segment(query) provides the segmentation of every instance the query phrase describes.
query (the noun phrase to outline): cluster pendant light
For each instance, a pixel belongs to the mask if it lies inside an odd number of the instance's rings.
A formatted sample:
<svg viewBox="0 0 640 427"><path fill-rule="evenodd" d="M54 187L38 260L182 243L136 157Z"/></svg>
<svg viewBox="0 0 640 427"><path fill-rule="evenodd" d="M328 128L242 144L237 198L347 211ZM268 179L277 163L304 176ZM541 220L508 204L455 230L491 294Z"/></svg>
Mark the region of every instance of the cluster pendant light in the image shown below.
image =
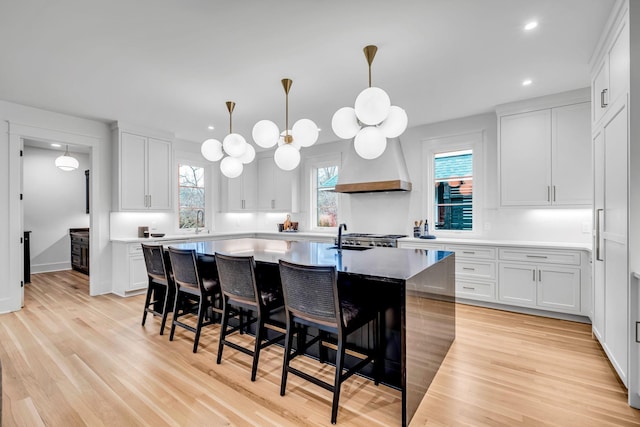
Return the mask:
<svg viewBox="0 0 640 427"><path fill-rule="evenodd" d="M364 53L369 66L369 87L363 90L356 99L354 107L343 107L334 114L332 120L332 129L337 136L343 139L349 139L354 138L354 146L358 155L365 159L374 159L378 157L386 150L387 138L394 138L399 136L405 131L408 121L406 112L398 106L392 106L388 94L380 88L371 86L371 65L377 51L377 46L369 45L364 48Z"/></svg>
<svg viewBox="0 0 640 427"><path fill-rule="evenodd" d="M64 171L71 171L75 170L79 167L79 163L77 159L69 155L68 148L67 144L66 149L64 154L56 158L55 162L55 166Z"/></svg>
<svg viewBox="0 0 640 427"><path fill-rule="evenodd" d="M286 102L285 129L281 134L277 125L273 122L269 120L262 120L256 123L253 129L252 134L254 140L257 145L264 148L268 148L279 145L274 154L274 161L279 168L286 171L290 171L296 168L300 162L300 148L312 146L318 140L318 127L311 119L299 119L290 130L289 125L288 114L289 110L288 101L288 96L292 83L292 79L282 79L282 83L285 93Z"/></svg>
<svg viewBox="0 0 640 427"><path fill-rule="evenodd" d="M232 126L232 114L235 107L235 103L227 100L226 104L229 115L229 133L224 139L222 143L215 139L208 139L203 142L201 146L201 153L207 160L215 162L221 160L220 167L222 174L229 178L235 178L241 175L243 171L243 165L251 162L254 160L256 153L252 145L246 142L245 138L239 134L233 133Z"/></svg>

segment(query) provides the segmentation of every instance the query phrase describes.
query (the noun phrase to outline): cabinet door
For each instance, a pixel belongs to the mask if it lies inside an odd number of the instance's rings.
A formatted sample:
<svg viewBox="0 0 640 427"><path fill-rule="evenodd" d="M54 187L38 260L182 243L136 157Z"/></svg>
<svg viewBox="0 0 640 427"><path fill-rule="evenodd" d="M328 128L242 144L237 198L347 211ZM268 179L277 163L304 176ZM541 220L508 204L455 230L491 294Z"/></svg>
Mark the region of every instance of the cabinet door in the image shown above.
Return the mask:
<svg viewBox="0 0 640 427"><path fill-rule="evenodd" d="M242 210L244 206L243 193L243 175L235 178L227 178L227 211L238 211Z"/></svg>
<svg viewBox="0 0 640 427"><path fill-rule="evenodd" d="M554 205L591 205L592 200L591 145L591 126L589 116L589 103L582 103L552 109L552 201Z"/></svg>
<svg viewBox="0 0 640 427"><path fill-rule="evenodd" d="M146 138L142 136L122 132L120 144L120 179L119 183L120 187L120 208L123 210L147 210L146 178L147 174L146 167Z"/></svg>
<svg viewBox="0 0 640 427"><path fill-rule="evenodd" d="M610 51L608 56L609 62L609 92L606 101L609 105L613 105L623 96L627 94L630 81L630 41L629 28L625 20Z"/></svg>
<svg viewBox="0 0 640 427"><path fill-rule="evenodd" d="M165 141L148 138L148 158L147 162L148 166L148 208L158 210L168 210L172 208L171 203L171 179L172 175L171 158L171 144Z"/></svg>
<svg viewBox="0 0 640 427"><path fill-rule="evenodd" d="M242 175L242 187L244 203L244 210L257 210L257 200L258 196L257 183L257 167L256 162L252 162L252 163L244 165L244 169Z"/></svg>
<svg viewBox="0 0 640 427"><path fill-rule="evenodd" d="M598 122L602 117L606 111L609 79L608 65L609 61L605 58L600 65L592 81L592 119L594 123Z"/></svg>
<svg viewBox="0 0 640 427"><path fill-rule="evenodd" d="M285 211L290 212L295 210L293 206L293 195L294 183L297 178L297 170L289 171L284 171L277 167L274 168L274 187L275 185L274 194L275 194L274 199L275 200L274 209L281 211Z"/></svg>
<svg viewBox="0 0 640 427"><path fill-rule="evenodd" d="M276 167L273 159L270 157L268 158L262 158L258 160L258 209L263 210L271 210L275 209L275 182L274 177L275 169L280 169Z"/></svg>
<svg viewBox="0 0 640 427"><path fill-rule="evenodd" d="M537 270L535 266L521 264L500 264L499 279L499 300L510 304L526 306L535 306L536 302L536 288Z"/></svg>
<svg viewBox="0 0 640 427"><path fill-rule="evenodd" d="M571 311L580 312L580 269L551 266L538 266L537 302L538 306L548 308L557 309L564 312Z"/></svg>
<svg viewBox="0 0 640 427"><path fill-rule="evenodd" d="M550 205L551 190L551 110L548 109L526 113L500 117L500 176L501 204L506 205Z"/></svg>
<svg viewBox="0 0 640 427"><path fill-rule="evenodd" d="M133 290L146 288L148 285L148 278L146 270L146 265L143 256L129 256L129 279L128 290Z"/></svg>

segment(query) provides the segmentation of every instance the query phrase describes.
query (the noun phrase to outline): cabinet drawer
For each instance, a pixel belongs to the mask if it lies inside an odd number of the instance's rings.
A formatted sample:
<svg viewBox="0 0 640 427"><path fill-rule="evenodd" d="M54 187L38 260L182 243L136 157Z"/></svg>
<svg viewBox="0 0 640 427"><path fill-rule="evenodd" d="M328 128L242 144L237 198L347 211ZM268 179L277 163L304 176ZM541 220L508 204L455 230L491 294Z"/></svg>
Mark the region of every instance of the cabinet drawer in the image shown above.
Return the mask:
<svg viewBox="0 0 640 427"><path fill-rule="evenodd" d="M499 249L499 257L501 260L534 262L538 263L577 265L581 265L580 256L580 252L574 251L564 251L542 250L529 249L525 250L515 249Z"/></svg>
<svg viewBox="0 0 640 427"><path fill-rule="evenodd" d="M492 259L495 259L496 255L496 249L492 247L475 247L459 245L447 245L444 250L455 252L457 260L462 257L467 258Z"/></svg>
<svg viewBox="0 0 640 427"><path fill-rule="evenodd" d="M456 296L462 298L489 300L495 300L495 282L480 282L456 279Z"/></svg>
<svg viewBox="0 0 640 427"><path fill-rule="evenodd" d="M141 244L137 243L133 244L130 244L129 247L129 254L142 254L142 249Z"/></svg>
<svg viewBox="0 0 640 427"><path fill-rule="evenodd" d="M496 267L495 262L481 262L456 259L456 276L486 279L495 279L496 275Z"/></svg>
<svg viewBox="0 0 640 427"><path fill-rule="evenodd" d="M428 243L416 242L398 242L398 248L411 249L435 250L444 250L444 245L432 244Z"/></svg>

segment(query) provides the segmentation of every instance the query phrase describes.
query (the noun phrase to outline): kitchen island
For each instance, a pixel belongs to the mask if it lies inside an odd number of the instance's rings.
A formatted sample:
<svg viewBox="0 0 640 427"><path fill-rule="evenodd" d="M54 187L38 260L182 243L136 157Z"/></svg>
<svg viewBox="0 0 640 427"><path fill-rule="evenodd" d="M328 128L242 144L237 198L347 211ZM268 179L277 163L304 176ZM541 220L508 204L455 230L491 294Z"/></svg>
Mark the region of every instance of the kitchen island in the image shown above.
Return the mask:
<svg viewBox="0 0 640 427"><path fill-rule="evenodd" d="M232 255L253 255L256 261L256 273L268 280L279 280L278 261L282 259L302 264L333 265L337 267L339 284L343 288L384 309L384 344L385 350L383 383L402 391L402 425L408 425L455 338L455 255L451 252L415 249L373 248L338 251L332 244L313 242L296 242L248 238L216 241L205 241L170 245L182 249L195 249L198 254L213 255L217 252ZM373 331L365 330L355 340L357 346L370 346L373 342Z"/></svg>

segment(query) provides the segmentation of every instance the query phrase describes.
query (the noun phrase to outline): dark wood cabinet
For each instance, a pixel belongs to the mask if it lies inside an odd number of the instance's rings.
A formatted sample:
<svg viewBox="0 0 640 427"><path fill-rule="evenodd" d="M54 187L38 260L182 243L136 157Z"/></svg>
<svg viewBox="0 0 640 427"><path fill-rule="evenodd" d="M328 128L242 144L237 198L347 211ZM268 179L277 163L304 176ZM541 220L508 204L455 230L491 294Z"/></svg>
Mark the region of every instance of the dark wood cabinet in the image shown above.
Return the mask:
<svg viewBox="0 0 640 427"><path fill-rule="evenodd" d="M89 228L70 228L71 250L71 263L72 269L83 273L89 275Z"/></svg>

